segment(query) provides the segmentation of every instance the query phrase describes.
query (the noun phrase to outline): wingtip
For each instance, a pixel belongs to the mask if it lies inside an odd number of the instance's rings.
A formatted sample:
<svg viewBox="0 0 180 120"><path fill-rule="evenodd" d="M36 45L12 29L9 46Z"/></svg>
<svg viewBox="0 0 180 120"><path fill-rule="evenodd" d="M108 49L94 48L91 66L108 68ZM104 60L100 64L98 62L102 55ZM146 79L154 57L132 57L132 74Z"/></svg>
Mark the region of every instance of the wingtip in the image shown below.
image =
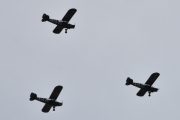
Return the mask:
<svg viewBox="0 0 180 120"><path fill-rule="evenodd" d="M152 73L155 74L161 75L159 74L161 73L156 72Z"/></svg>
<svg viewBox="0 0 180 120"><path fill-rule="evenodd" d="M76 10L77 12L77 9L75 8L71 8L71 10Z"/></svg>
<svg viewBox="0 0 180 120"><path fill-rule="evenodd" d="M44 113L49 113L47 112L41 111Z"/></svg>
<svg viewBox="0 0 180 120"><path fill-rule="evenodd" d="M136 94L137 96L142 97L145 95L141 96L143 95L141 95Z"/></svg>
<svg viewBox="0 0 180 120"><path fill-rule="evenodd" d="M63 88L63 86L59 85L55 87L59 87Z"/></svg>
<svg viewBox="0 0 180 120"><path fill-rule="evenodd" d="M44 112L43 107L41 111L44 113L48 113L50 111L45 111Z"/></svg>

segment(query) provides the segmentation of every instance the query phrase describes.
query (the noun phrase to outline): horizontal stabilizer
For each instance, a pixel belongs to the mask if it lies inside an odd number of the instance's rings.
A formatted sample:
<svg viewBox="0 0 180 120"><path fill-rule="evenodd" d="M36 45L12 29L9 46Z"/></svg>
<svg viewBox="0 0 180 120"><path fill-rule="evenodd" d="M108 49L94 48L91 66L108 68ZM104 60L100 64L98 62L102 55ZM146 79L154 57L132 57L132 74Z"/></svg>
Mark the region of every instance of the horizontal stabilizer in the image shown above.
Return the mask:
<svg viewBox="0 0 180 120"><path fill-rule="evenodd" d="M42 18L42 22L48 21L49 19L49 15L43 14Z"/></svg>
<svg viewBox="0 0 180 120"><path fill-rule="evenodd" d="M31 93L30 96L30 101L34 101L33 100L37 99L37 95L35 93Z"/></svg>
<svg viewBox="0 0 180 120"><path fill-rule="evenodd" d="M133 80L132 79L128 77L126 81L126 85L129 85L133 83Z"/></svg>

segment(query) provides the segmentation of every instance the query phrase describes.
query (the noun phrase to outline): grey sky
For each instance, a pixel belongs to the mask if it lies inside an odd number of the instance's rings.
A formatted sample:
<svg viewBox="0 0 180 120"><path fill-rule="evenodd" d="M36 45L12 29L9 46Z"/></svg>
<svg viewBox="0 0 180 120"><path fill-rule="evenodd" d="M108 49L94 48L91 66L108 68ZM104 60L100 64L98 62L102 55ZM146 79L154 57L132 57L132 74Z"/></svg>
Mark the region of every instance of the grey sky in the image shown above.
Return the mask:
<svg viewBox="0 0 180 120"><path fill-rule="evenodd" d="M179 12L180 0L150 0L152 1L140 0L136 1L132 0L103 0L99 1L95 0L88 1L80 0L56 0L52 1L35 0L27 1L19 0L15 1L11 0L1 0L0 9L1 20L0 25L1 36L0 37L0 53L1 57L0 62L0 78L1 82L0 86L1 102L1 119L12 120L30 120L34 119L53 120L134 120L139 119L154 120L167 120L171 119L176 120L180 118L179 111L180 99L178 91L180 91L179 83L180 85L179 74L180 68L179 43L180 19ZM51 111L47 114L40 112L44 104L36 101L30 102L29 99L30 92L35 92L40 97L49 97L53 89L57 85L61 85L64 87L58 99L56 100L65 102L62 107L57 107L55 112ZM61 19L69 8L76 8L77 12L69 23L76 24L76 29L68 31L66 35L63 30L60 35L52 34L55 25L47 22L43 23L40 21L44 12L54 19ZM159 72L160 76L153 86L161 89L156 93L152 93L150 99L147 94L143 97L135 96L139 89L132 86L125 86L126 77L130 77L136 82L144 83L153 72Z"/></svg>

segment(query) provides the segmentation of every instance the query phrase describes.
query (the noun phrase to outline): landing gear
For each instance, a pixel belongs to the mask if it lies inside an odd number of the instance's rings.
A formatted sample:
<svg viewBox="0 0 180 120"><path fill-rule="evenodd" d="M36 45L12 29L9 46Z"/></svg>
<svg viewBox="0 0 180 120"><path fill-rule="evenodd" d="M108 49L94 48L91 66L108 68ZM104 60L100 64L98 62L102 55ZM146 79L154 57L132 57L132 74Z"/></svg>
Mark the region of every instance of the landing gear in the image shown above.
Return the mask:
<svg viewBox="0 0 180 120"><path fill-rule="evenodd" d="M149 93L149 98L151 96L151 92L147 92Z"/></svg>
<svg viewBox="0 0 180 120"><path fill-rule="evenodd" d="M69 29L65 29L65 33L67 33L67 30Z"/></svg>
<svg viewBox="0 0 180 120"><path fill-rule="evenodd" d="M53 105L53 111L55 111L55 107Z"/></svg>

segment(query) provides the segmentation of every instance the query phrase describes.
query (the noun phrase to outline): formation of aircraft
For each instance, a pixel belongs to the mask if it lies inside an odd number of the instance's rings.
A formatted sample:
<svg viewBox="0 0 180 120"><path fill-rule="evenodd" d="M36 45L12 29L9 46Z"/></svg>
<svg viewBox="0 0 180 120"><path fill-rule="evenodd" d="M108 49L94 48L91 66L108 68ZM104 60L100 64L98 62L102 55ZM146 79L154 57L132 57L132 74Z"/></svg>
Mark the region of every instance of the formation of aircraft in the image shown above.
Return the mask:
<svg viewBox="0 0 180 120"><path fill-rule="evenodd" d="M70 19L71 19L76 12L77 10L75 8L69 9L65 15L62 19L63 20L58 21L60 20L50 19L49 15L43 14L42 18L42 22L48 21L52 23L58 25L56 27L53 31L53 33L58 34L65 28L65 33L67 33L67 30L70 29L74 29L75 27L75 25L69 24Z"/></svg>
<svg viewBox="0 0 180 120"><path fill-rule="evenodd" d="M63 88L62 86L56 86L51 94L49 98L43 98L37 97L37 94L33 93L30 94L30 101L36 100L41 102L45 103L44 107L42 108L42 112L46 112L45 113L49 112L52 107L53 107L53 111L55 111L55 107L64 105L63 104L63 102L57 102L56 100L58 97ZM77 10L74 8L71 9L70 8L60 22L59 20L50 19L49 15L43 14L42 18L42 22L48 21L52 23L57 25L55 29L54 28L53 33L58 34L65 28L65 33L67 33L67 30L70 29L74 29L75 27L75 25L69 24L70 19L71 19L76 12ZM126 85L132 85L137 87L140 88L140 89L137 94L137 96L144 96L148 91L150 97L152 92L156 92L160 89L153 87L152 86L152 85L156 80L159 76L160 74L156 72L157 73L153 73L145 83L146 84L137 83L133 82L133 80L132 79L128 77L126 81Z"/></svg>
<svg viewBox="0 0 180 120"><path fill-rule="evenodd" d="M50 107L53 107L53 111L55 111L55 107L60 106L64 105L63 104L63 102L57 102L56 100L60 93L63 88L62 86L56 86L51 94L49 98L44 98L36 97L38 96L34 93L31 93L30 96L30 101L36 100L41 102L45 103L44 107L42 108L42 112L46 112L44 113L50 112L48 111L52 108Z"/></svg>
<svg viewBox="0 0 180 120"><path fill-rule="evenodd" d="M147 83L143 84L133 82L133 80L132 79L128 77L126 81L126 85L132 85L137 87L140 88L139 93L138 91L137 96L144 96L147 91L148 91L150 97L152 92L156 92L160 89L153 87L152 86L152 85L156 80L159 76L161 74L157 73L153 73L146 82Z"/></svg>

